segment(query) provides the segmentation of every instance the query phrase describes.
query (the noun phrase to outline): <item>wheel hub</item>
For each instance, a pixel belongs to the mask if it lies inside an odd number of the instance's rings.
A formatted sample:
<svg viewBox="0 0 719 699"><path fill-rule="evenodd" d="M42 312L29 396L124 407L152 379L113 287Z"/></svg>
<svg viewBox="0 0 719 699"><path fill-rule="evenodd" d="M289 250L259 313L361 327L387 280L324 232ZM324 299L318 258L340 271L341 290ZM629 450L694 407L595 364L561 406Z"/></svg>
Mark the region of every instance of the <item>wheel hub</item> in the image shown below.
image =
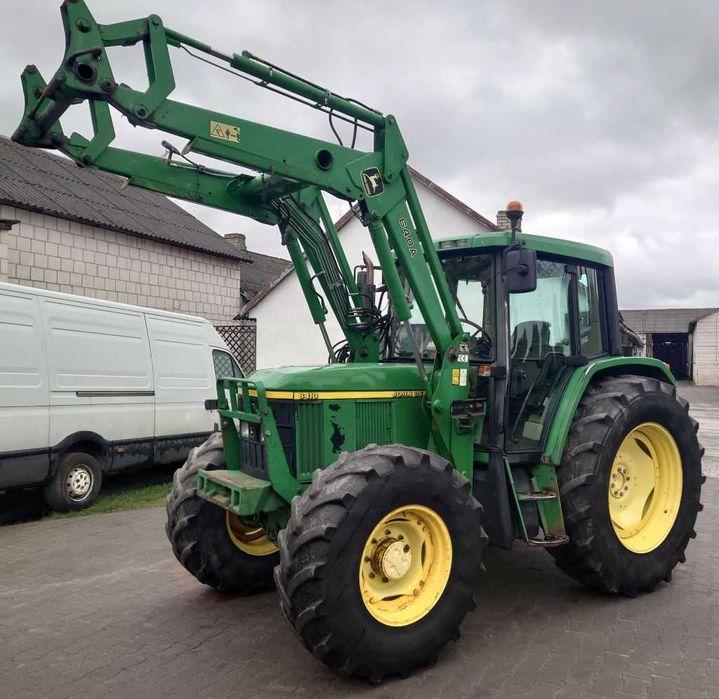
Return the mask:
<svg viewBox="0 0 719 699"><path fill-rule="evenodd" d="M93 483L92 473L85 466L77 466L69 471L66 481L66 485L68 496L74 500L81 500L85 498L91 490Z"/></svg>
<svg viewBox="0 0 719 699"><path fill-rule="evenodd" d="M631 477L628 468L623 462L622 454L618 454L619 463L615 465L612 473L609 486L611 495L615 498L622 498L630 495L630 485Z"/></svg>
<svg viewBox="0 0 719 699"><path fill-rule="evenodd" d="M408 505L391 512L381 519L372 531L364 546L359 567L359 583L361 596L367 610L377 621L388 626L404 626L414 623L432 610L442 595L449 578L452 562L452 541L446 525L438 513L424 505Z"/></svg>
<svg viewBox="0 0 719 699"><path fill-rule="evenodd" d="M412 553L410 545L397 539L387 538L382 541L377 547L375 554L372 558L372 567L375 572L385 578L392 580L398 580L404 577L410 569L412 562Z"/></svg>

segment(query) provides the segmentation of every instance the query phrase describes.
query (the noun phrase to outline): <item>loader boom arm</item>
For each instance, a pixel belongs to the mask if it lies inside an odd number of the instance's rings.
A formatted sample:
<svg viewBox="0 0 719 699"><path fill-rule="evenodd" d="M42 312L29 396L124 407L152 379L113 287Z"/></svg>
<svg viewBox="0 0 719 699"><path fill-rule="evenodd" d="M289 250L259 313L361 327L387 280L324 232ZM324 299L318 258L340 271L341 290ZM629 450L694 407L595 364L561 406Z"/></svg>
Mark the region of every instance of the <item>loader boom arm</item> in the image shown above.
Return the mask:
<svg viewBox="0 0 719 699"><path fill-rule="evenodd" d="M67 44L62 64L48 84L33 65L26 68L22 76L26 111L12 139L29 146L57 148L81 165L99 168L128 178L131 184L280 226L314 321L324 330L327 300L348 341L351 361L378 361L379 341L373 317L357 286L321 193L325 192L355 205L370 235L397 321L408 321L412 312L398 267L402 271L437 350L428 397L437 413L448 409L448 400L466 398L467 388L453 385L445 359L466 339L407 166L408 152L395 118L343 97L248 53L229 55L165 27L158 15L104 26L96 22L84 0L64 0L61 9ZM373 133L373 150L367 151L294 133L169 99L176 86L169 49L181 49L280 93ZM164 158L111 147L115 135L110 108L114 108L134 125L163 131L188 140L182 153L170 146L170 157ZM116 80L106 48L143 44L149 87L141 92ZM64 135L59 119L70 106L87 100L93 124L93 136ZM236 174L191 163L185 156L196 153L259 172L256 176ZM436 441L449 442L449 420L445 420ZM322 297L314 288L314 278L322 289ZM305 257L315 276L305 266Z"/></svg>

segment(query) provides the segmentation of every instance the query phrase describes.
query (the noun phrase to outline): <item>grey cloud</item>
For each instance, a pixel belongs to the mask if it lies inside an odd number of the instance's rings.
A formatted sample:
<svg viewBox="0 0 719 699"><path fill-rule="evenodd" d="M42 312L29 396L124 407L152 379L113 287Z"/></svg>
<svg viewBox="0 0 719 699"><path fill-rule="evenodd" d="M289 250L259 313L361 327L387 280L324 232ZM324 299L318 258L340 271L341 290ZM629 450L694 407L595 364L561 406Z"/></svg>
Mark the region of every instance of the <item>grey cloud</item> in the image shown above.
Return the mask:
<svg viewBox="0 0 719 699"><path fill-rule="evenodd" d="M610 0L588 3L515 1L447 2L370 0L366 3L263 0L191 2L187 0L89 0L99 20L109 22L156 12L171 26L229 52L248 49L320 83L398 116L415 166L489 217L510 198L522 198L527 210L525 230L608 246L615 256L621 303L628 306L719 305L719 279L712 269L719 261L717 212L718 171L719 43L715 39L719 6L706 2L665 3ZM22 109L18 75L26 63L35 61L48 76L61 58L62 41L57 0L0 0L4 18L0 57L4 79L0 85L0 133L12 132ZM325 117L198 64L179 53L177 98L324 138L332 138ZM283 255L276 231L229 215L192 206L190 210L221 232L247 230L252 247ZM120 125L121 143L159 153L160 135ZM136 60L120 63L128 82L142 77ZM87 119L72 118L73 128L86 128Z"/></svg>

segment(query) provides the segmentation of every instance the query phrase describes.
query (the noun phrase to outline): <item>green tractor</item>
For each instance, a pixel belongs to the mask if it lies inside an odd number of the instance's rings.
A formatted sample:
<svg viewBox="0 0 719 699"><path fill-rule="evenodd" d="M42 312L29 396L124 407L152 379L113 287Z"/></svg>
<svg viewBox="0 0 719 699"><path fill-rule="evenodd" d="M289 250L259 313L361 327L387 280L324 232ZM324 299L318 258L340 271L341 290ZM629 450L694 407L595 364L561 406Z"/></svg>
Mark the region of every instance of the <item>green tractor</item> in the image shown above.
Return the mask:
<svg viewBox="0 0 719 699"><path fill-rule="evenodd" d="M666 364L654 359L623 356L612 257L592 246L521 233L521 205L508 206L511 230L432 241L407 165L408 151L394 117L337 94L247 52L229 55L165 27L158 16L109 25L98 25L83 0L66 0L61 7L67 43L62 66L47 84L33 65L22 74L27 110L13 138L29 146L57 148L77 162L124 176L132 184L279 226L312 316L327 344L329 363L318 367L287 366L218 381L216 402L222 427L178 469L167 503L167 533L178 561L200 581L221 591L248 594L276 586L283 612L304 645L320 660L341 672L378 681L386 675L404 675L434 659L473 608L486 544L510 549L515 540L546 549L565 573L596 590L633 596L668 581L694 533L703 479L697 428ZM323 141L169 99L175 85L169 49L181 50L327 114L333 131L343 121L352 136L350 143ZM325 205L324 193L348 202L367 230L374 254L353 269ZM165 141L166 158L114 148L111 107L137 126L157 129L188 140L182 150ZM117 80L106 49L138 44L144 47L149 85L139 91ZM95 130L91 137L64 134L59 119L67 108L86 100ZM193 153L254 171L244 175L198 164ZM331 311L345 338L333 345L324 326ZM357 139L366 134L370 147L359 149Z"/></svg>

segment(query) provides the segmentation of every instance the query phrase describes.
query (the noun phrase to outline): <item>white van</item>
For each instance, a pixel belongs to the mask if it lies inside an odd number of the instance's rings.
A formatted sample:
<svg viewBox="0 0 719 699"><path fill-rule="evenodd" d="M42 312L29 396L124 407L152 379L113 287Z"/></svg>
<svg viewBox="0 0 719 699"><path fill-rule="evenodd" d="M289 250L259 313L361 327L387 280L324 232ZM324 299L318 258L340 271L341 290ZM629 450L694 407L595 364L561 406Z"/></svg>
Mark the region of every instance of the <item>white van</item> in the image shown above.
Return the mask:
<svg viewBox="0 0 719 699"><path fill-rule="evenodd" d="M216 376L241 376L240 368L217 332L206 319L9 284L0 283L0 490L42 484L48 505L57 511L84 508L97 497L104 474L183 460L191 448L203 442L216 427L217 415L205 409L205 400L216 398Z"/></svg>

